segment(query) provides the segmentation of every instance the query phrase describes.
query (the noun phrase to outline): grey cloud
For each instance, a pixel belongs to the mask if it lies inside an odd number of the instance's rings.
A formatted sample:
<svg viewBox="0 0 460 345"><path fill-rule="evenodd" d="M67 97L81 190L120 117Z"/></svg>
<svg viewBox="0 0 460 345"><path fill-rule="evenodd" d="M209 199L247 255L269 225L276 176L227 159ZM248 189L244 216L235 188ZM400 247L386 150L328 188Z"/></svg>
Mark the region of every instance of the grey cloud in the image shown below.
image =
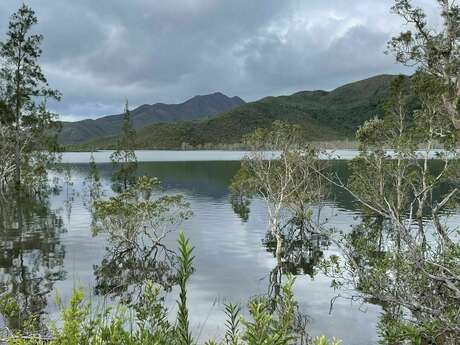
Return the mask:
<svg viewBox="0 0 460 345"><path fill-rule="evenodd" d="M64 101L53 107L61 114L72 117L107 114L120 111L125 97L129 98L132 105L159 102L178 102L194 95L218 91L252 100L260 97L294 92L303 89L330 89L343 83L379 73L393 73L405 70L393 63L393 58L383 54L386 42L392 35L400 30L400 20L389 13L392 0L366 0L362 1L336 0L331 1L277 0L130 0L93 1L89 0L29 0L29 4L36 10L40 22L36 29L45 35L43 62L50 84L64 92ZM22 1L2 0L0 4L0 37L5 32L9 15L19 7Z"/></svg>

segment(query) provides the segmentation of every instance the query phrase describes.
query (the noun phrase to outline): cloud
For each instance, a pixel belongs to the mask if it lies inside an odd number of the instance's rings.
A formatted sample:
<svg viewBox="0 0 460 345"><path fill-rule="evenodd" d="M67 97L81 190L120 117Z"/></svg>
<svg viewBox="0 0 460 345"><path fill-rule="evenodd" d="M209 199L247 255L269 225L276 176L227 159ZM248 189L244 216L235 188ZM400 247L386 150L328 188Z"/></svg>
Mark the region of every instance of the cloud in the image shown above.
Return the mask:
<svg viewBox="0 0 460 345"><path fill-rule="evenodd" d="M73 119L119 112L127 96L132 105L160 102L179 102L195 95L218 91L252 100L269 95L278 95L306 89L330 89L342 84L379 73L397 73L405 70L394 63L393 57L384 55L386 42L401 29L401 20L390 14L391 0L370 0L360 1L338 0L325 1L317 0L232 0L130 0L93 1L87 0L30 0L29 3L36 12L40 22L36 29L45 35L42 62L50 84L64 93L64 101L52 106L65 117ZM6 32L9 16L23 1L3 0L0 4L0 33ZM418 0L432 11L434 1Z"/></svg>

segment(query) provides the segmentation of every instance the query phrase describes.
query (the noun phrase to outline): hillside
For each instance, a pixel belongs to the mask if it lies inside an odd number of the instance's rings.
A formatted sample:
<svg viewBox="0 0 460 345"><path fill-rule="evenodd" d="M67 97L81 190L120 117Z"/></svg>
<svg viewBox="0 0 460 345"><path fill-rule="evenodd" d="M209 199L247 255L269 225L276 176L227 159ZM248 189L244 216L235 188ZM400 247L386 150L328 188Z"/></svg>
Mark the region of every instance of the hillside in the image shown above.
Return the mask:
<svg viewBox="0 0 460 345"><path fill-rule="evenodd" d="M148 126L138 130L137 141L138 148L163 149L179 148L184 143L197 147L207 144L213 145L237 143L241 141L242 136L260 127L269 127L274 120L284 120L302 125L305 129L305 140L318 141L334 140L354 137L355 130L366 120L383 114L383 106L388 94L389 86L394 76L390 75L382 75L345 85L329 92L325 91L307 91L299 92L289 96L268 97L255 102L248 103L210 119L177 123L160 123ZM84 149L112 148L116 138L101 138L78 148Z"/></svg>
<svg viewBox="0 0 460 345"><path fill-rule="evenodd" d="M245 103L241 98L237 97L230 98L220 92L212 94L194 97L181 104L170 104L158 103L151 105L143 105L131 111L134 128L141 128L154 123L163 123L196 120L194 119L210 117L223 112L228 111ZM63 127L58 139L61 144L65 145L82 143L97 138L117 135L121 127L123 114L100 117L94 120L90 119L74 122L63 122Z"/></svg>

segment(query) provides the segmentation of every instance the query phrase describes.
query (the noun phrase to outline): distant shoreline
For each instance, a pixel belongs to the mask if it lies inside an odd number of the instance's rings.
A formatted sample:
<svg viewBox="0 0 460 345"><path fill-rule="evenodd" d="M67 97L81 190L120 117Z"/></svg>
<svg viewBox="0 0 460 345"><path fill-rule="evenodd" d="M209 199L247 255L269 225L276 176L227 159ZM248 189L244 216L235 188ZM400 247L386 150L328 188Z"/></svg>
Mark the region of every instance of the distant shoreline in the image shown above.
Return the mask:
<svg viewBox="0 0 460 345"><path fill-rule="evenodd" d="M248 150L248 147L240 143L234 144L207 144L194 146L188 145L185 147L142 147L136 148L136 150L157 151L230 151L244 151ZM333 141L318 141L306 142L306 144L320 149L335 150L347 150L345 149L355 150L359 148L358 142L353 140L337 140ZM114 150L114 147L98 147L96 146L91 149L90 144L82 144L78 145L69 145L63 146L63 152L96 152L101 151Z"/></svg>
<svg viewBox="0 0 460 345"><path fill-rule="evenodd" d="M242 161L250 152L246 150L165 150L136 150L135 152L139 163L146 162L200 162L223 161ZM66 152L62 153L62 164L88 164L92 154L96 163L101 164L111 164L110 156L113 150L100 150L92 153L88 151L72 152ZM351 160L359 156L360 151L356 149L325 149L326 153L320 154L319 159L324 160ZM262 151L267 160L276 159L280 156L277 151L267 151ZM438 154L445 151L438 149L434 149L428 152L428 159L439 159ZM421 159L426 156L426 151L422 150L417 152ZM386 153L394 157L394 151L389 149Z"/></svg>

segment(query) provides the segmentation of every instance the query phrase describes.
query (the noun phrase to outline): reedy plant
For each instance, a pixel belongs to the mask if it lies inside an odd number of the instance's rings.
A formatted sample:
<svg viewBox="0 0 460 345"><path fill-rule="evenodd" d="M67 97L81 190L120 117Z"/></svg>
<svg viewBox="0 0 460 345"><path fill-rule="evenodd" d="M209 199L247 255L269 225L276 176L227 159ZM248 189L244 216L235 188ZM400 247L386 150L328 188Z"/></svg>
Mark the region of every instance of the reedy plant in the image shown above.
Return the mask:
<svg viewBox="0 0 460 345"><path fill-rule="evenodd" d="M227 330L225 334L225 340L228 345L238 345L240 337L240 313L241 309L239 305L231 303L225 304L225 313L227 317L226 326Z"/></svg>
<svg viewBox="0 0 460 345"><path fill-rule="evenodd" d="M193 272L193 248L182 231L179 236L179 262L178 279L180 291L179 298L177 302L178 308L176 331L177 337L177 345L190 345L194 344L194 341L190 331L189 318L189 314L187 304L187 283Z"/></svg>

